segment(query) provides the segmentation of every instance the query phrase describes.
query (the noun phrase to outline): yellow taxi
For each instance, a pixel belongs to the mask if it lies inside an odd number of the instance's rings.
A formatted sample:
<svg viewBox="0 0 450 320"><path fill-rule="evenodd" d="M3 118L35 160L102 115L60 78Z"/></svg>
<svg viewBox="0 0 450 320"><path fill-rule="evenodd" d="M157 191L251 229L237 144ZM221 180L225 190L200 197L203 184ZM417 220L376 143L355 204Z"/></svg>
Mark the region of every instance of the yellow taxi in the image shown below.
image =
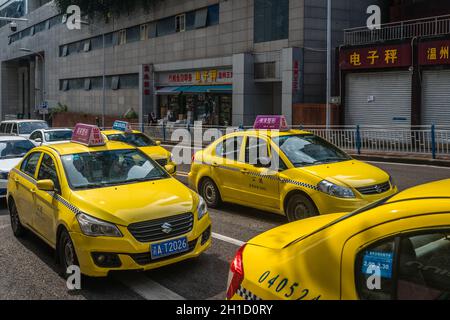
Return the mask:
<svg viewBox="0 0 450 320"><path fill-rule="evenodd" d="M285 117L273 116L258 116L255 123L255 129L228 134L217 140L205 149L194 154L189 177L190 186L201 194L210 208L218 207L222 201L240 204L280 214L286 215L290 222L318 215L352 211L398 192L397 188L389 174L378 168L363 162L353 159L347 154L323 139L308 132L287 129Z"/></svg>
<svg viewBox="0 0 450 320"><path fill-rule="evenodd" d="M139 149L150 157L163 167L165 167L171 175L176 175L177 167L176 163L173 160L172 153L161 147L160 141L155 141L140 131L132 130L129 123L122 121L115 121L112 130L106 130L102 131L103 135L109 140L116 141L120 141L131 145Z"/></svg>
<svg viewBox="0 0 450 320"><path fill-rule="evenodd" d="M8 182L7 202L11 218L11 225L15 236L21 237L27 229L34 233L56 250L61 269L65 273L69 266L78 265L84 275L96 277L107 276L110 271L121 270L147 270L167 265L198 256L211 245L211 222L204 199L169 175L163 168L141 151L125 143L113 141L104 142L99 127L79 124L75 127L71 143L38 147L30 151L21 163L11 171Z"/></svg>
<svg viewBox="0 0 450 320"><path fill-rule="evenodd" d="M337 214L315 217L281 226L254 238L239 250L231 266L227 298L239 300L273 300L277 299L300 300L324 299L329 300L345 299L384 300L394 299L403 300L450 300L450 179L413 188L373 204L349 214Z"/></svg>

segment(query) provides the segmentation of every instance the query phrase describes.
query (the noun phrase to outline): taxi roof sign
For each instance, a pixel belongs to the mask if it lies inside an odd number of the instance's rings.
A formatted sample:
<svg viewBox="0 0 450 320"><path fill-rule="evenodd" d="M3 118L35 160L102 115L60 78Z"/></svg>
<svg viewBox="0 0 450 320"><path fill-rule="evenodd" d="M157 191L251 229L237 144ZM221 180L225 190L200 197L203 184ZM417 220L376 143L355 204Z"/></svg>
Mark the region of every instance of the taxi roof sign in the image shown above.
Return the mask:
<svg viewBox="0 0 450 320"><path fill-rule="evenodd" d="M130 123L126 122L127 121L122 121L116 120L113 125L113 130L116 130L126 132L130 132L132 131Z"/></svg>
<svg viewBox="0 0 450 320"><path fill-rule="evenodd" d="M254 125L254 129L259 130L276 130L285 131L289 130L289 129L286 118L284 115L259 115L256 119Z"/></svg>
<svg viewBox="0 0 450 320"><path fill-rule="evenodd" d="M101 146L106 145L100 130L98 126L92 125L79 123L74 128L72 137L71 142L78 143L87 146L92 147L97 146Z"/></svg>

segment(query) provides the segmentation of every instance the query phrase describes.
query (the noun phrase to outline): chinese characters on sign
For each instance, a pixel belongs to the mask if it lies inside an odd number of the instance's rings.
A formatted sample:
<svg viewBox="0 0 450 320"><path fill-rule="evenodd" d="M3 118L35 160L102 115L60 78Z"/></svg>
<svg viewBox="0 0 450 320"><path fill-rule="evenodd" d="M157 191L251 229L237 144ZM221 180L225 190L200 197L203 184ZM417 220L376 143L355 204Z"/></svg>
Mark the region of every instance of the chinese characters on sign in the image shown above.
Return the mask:
<svg viewBox="0 0 450 320"><path fill-rule="evenodd" d="M71 141L89 146L97 146L104 145L104 141L99 128L95 126L91 125L83 124L77 124L74 129L72 139Z"/></svg>
<svg viewBox="0 0 450 320"><path fill-rule="evenodd" d="M419 63L422 65L431 65L450 64L450 40L445 41L437 41L420 43L419 48Z"/></svg>
<svg viewBox="0 0 450 320"><path fill-rule="evenodd" d="M256 118L254 125L254 129L259 130L289 130L288 125L285 116L270 115L266 116L265 115L261 115Z"/></svg>
<svg viewBox="0 0 450 320"><path fill-rule="evenodd" d="M359 69L381 68L398 67L403 67L410 66L412 62L411 46L408 44L404 44L400 45L395 45L378 47L364 48L345 49L340 52L340 65L342 70Z"/></svg>
<svg viewBox="0 0 450 320"><path fill-rule="evenodd" d="M174 73L164 73L159 76L159 83L170 85L194 85L217 84L231 84L232 82L233 74L231 70L221 70L214 69L210 70L202 70Z"/></svg>
<svg viewBox="0 0 450 320"><path fill-rule="evenodd" d="M297 60L295 60L293 64L293 84L292 88L294 94L295 93L299 90L299 61Z"/></svg>
<svg viewBox="0 0 450 320"><path fill-rule="evenodd" d="M144 96L149 96L151 93L151 83L150 78L151 80L150 73L151 73L149 65L144 65L143 68L143 92Z"/></svg>

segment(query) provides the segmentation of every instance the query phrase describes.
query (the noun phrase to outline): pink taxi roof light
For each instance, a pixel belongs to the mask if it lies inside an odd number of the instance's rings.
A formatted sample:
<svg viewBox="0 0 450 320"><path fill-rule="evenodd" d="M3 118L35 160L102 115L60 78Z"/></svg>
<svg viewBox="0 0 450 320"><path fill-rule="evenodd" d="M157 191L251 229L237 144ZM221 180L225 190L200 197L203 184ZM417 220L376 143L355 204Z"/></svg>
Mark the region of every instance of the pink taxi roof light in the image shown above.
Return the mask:
<svg viewBox="0 0 450 320"><path fill-rule="evenodd" d="M97 146L101 146L106 145L100 130L98 126L92 125L79 123L74 128L72 137L71 142L78 143L87 146L92 147Z"/></svg>
<svg viewBox="0 0 450 320"><path fill-rule="evenodd" d="M259 115L256 119L254 125L254 129L257 130L273 130L288 131L289 129L285 116L281 115Z"/></svg>

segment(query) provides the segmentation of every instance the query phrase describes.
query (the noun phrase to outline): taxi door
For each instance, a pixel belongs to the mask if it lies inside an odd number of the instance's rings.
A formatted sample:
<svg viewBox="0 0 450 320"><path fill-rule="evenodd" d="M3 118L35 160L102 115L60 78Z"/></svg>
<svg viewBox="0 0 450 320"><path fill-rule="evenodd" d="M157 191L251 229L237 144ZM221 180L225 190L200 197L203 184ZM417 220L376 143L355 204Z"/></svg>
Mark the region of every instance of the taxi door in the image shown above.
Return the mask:
<svg viewBox="0 0 450 320"><path fill-rule="evenodd" d="M243 199L241 183L242 174L241 172L243 163L242 162L242 149L244 137L242 136L233 136L219 143L215 151L215 155L211 160L211 170L212 176L217 183L221 193L223 200L239 200Z"/></svg>
<svg viewBox="0 0 450 320"><path fill-rule="evenodd" d="M279 172L271 169L271 163L272 159L268 141L266 138L261 138L254 136L247 136L245 143L245 162L242 167L240 181L242 181L241 185L242 191L245 196L246 201L255 205L279 209L280 205L279 178Z"/></svg>
<svg viewBox="0 0 450 320"><path fill-rule="evenodd" d="M59 211L60 204L55 196L61 193L61 189L58 169L57 169L55 160L50 154L44 153L37 172L37 180L53 180L55 187L55 191L53 192L38 190L36 188L35 205L35 213L33 217L33 228L52 245L56 245L56 227Z"/></svg>
<svg viewBox="0 0 450 320"><path fill-rule="evenodd" d="M16 189L14 196L15 201L21 222L24 224L32 227L32 220L34 209L35 193L36 183L35 176L39 161L42 154L41 152L33 152L22 162L20 169L21 174L14 173L13 179Z"/></svg>
<svg viewBox="0 0 450 320"><path fill-rule="evenodd" d="M450 229L448 225L450 213L445 214L432 214L391 221L357 234L349 239L344 247L341 263L341 298L353 300L357 299L374 300L422 300L437 299L444 296L450 297L450 278L444 273L435 272L439 270L450 270Z"/></svg>

